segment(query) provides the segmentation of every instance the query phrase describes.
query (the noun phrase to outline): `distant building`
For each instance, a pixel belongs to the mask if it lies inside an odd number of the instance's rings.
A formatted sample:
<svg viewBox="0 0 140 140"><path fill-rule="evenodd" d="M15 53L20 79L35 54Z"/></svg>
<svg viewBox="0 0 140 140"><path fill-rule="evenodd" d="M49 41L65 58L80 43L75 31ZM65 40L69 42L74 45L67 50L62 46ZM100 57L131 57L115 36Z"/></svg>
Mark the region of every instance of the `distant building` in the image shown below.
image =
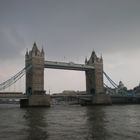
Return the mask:
<svg viewBox="0 0 140 140"><path fill-rule="evenodd" d="M79 91L69 90L65 90L61 93L53 93L53 95L82 95L86 94L86 91Z"/></svg>
<svg viewBox="0 0 140 140"><path fill-rule="evenodd" d="M117 89L120 90L127 90L127 87L122 83L124 82L120 81Z"/></svg>
<svg viewBox="0 0 140 140"><path fill-rule="evenodd" d="M133 88L135 89L133 89L136 94L140 94L140 82L139 85L135 87Z"/></svg>
<svg viewBox="0 0 140 140"><path fill-rule="evenodd" d="M61 93L64 94L74 94L77 93L73 90L65 90Z"/></svg>

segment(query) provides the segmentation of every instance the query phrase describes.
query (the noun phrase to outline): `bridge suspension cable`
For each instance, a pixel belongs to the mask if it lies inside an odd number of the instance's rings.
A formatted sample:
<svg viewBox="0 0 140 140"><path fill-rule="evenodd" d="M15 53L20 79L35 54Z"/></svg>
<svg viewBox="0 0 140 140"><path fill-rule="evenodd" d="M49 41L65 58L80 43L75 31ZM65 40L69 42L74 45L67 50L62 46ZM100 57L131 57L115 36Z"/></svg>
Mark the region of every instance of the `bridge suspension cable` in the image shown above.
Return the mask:
<svg viewBox="0 0 140 140"><path fill-rule="evenodd" d="M31 65L24 68L16 74L7 80L5 81L0 84L0 90L3 90L9 87L15 83L24 76L25 72L29 72L27 71L33 66L31 66Z"/></svg>
<svg viewBox="0 0 140 140"><path fill-rule="evenodd" d="M114 91L104 83L104 85L106 88L109 94L116 94L116 91Z"/></svg>
<svg viewBox="0 0 140 140"><path fill-rule="evenodd" d="M119 86L106 74L103 70L103 73L107 79L114 88L117 88ZM106 84L105 86L107 86Z"/></svg>
<svg viewBox="0 0 140 140"><path fill-rule="evenodd" d="M128 93L126 89L122 87L118 87L120 86L116 84L104 71L103 73L107 79L111 84L114 88L115 89L113 89L109 87L107 87L109 86L104 83L104 85L106 88L109 94L114 95L114 94L117 95L126 95L124 96L128 95Z"/></svg>

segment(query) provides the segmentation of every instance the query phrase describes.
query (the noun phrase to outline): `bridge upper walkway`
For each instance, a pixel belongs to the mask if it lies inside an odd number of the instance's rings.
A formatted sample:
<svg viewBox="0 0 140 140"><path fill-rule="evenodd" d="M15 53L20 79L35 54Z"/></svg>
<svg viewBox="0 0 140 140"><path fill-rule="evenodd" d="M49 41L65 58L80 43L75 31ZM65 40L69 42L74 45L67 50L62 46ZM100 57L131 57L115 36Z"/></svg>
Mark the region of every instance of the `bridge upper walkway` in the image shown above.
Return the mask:
<svg viewBox="0 0 140 140"><path fill-rule="evenodd" d="M91 69L93 69L94 71L95 67L93 66L91 66L83 64L78 64L71 62L68 63L64 62L49 61L45 61L45 68L61 69L68 70L72 70L85 71Z"/></svg>

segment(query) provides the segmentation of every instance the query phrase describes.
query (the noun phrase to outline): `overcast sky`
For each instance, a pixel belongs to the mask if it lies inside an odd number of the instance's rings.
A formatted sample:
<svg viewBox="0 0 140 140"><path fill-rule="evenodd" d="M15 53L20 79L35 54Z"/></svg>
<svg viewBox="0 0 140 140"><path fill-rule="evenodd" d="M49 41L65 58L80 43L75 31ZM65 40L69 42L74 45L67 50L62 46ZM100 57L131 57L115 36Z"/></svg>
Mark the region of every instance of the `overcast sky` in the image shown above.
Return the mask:
<svg viewBox="0 0 140 140"><path fill-rule="evenodd" d="M84 63L85 57L90 57L92 50L96 51L97 55L103 55L104 61L104 70L117 84L121 79L128 88L132 88L140 83L140 73L139 75L140 67L140 0L0 0L0 82L6 80L11 76L23 68L25 64L24 56L26 51L26 48L31 49L35 40L39 48L44 48L46 57L46 60L66 61L67 62L72 61L78 63ZM60 92L64 90L85 90L85 73L83 72L45 69L45 89L54 92Z"/></svg>

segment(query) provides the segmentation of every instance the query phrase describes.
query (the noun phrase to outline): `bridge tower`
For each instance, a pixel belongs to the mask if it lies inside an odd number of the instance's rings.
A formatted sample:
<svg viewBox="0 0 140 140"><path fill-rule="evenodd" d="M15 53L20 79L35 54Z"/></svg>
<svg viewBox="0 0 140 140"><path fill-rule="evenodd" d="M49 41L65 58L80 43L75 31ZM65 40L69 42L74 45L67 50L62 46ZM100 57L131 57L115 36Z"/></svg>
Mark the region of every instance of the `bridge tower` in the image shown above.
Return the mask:
<svg viewBox="0 0 140 140"><path fill-rule="evenodd" d="M103 62L102 55L99 59L99 56L98 58L95 52L93 51L89 60L86 59L85 62L86 65L90 65L95 67L95 69L93 70L87 70L86 73L86 89L87 93L95 94L96 93L102 93L104 92L103 79Z"/></svg>
<svg viewBox="0 0 140 140"><path fill-rule="evenodd" d="M99 59L99 56L98 58L95 52L93 51L90 58L89 59L88 61L86 58L85 62L85 66L86 65L94 66L95 69L93 70L89 70L85 71L86 77L86 90L87 94L92 94L93 96L92 100L92 104L111 104L111 100L110 96L106 95L104 90L103 73L103 60L102 55Z"/></svg>
<svg viewBox="0 0 140 140"><path fill-rule="evenodd" d="M50 106L50 96L45 94L44 85L44 63L45 59L44 58L45 56L43 48L41 51L37 48L36 42L35 44L34 42L32 50L28 52L28 51L26 52L25 59L25 67L31 66L31 68L26 70L26 94L28 98L27 100L21 100L20 103L21 107L38 106L36 107L43 106Z"/></svg>
<svg viewBox="0 0 140 140"><path fill-rule="evenodd" d="M28 52L28 51L26 52L25 59L25 65L26 67L31 66L31 67L28 71L27 73L26 71L26 93L29 94L45 93L44 88L44 51L42 48L41 52L37 47L36 43L34 43L33 46L32 50Z"/></svg>

